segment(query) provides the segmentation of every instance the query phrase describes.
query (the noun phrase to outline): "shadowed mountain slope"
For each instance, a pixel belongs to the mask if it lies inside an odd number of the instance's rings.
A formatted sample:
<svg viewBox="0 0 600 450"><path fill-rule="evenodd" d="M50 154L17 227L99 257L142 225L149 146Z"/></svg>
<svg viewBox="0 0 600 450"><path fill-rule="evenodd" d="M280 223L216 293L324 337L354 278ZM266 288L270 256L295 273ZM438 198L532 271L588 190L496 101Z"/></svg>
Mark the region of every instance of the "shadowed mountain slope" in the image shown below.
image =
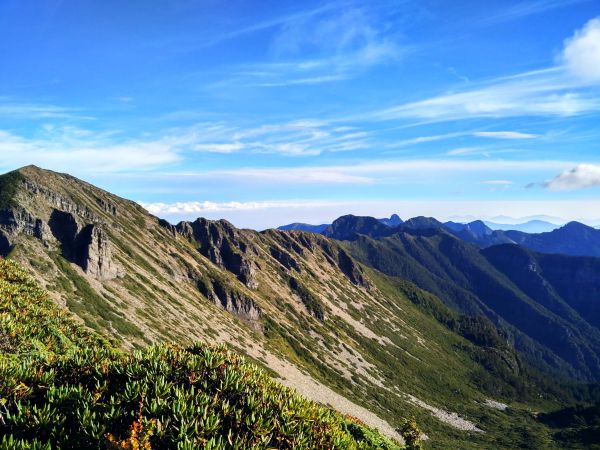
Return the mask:
<svg viewBox="0 0 600 450"><path fill-rule="evenodd" d="M595 316L580 315L565 299L556 298L554 302L549 300L559 295L546 283L538 282L538 289L534 289L520 278L524 273L514 267L514 263L510 262L504 267L495 267L485 255L502 254L516 247L512 246L492 247L483 253L476 247L442 230L427 229L398 231L392 235L378 239L361 235L343 244L355 258L387 274L407 279L437 296L452 307L466 314L475 315L483 314L498 325L511 339L527 360L541 369L554 371L559 374L593 380L600 376L600 330L594 326ZM586 295L589 284L598 283L598 275L588 272L588 285L575 285L568 294L569 298L580 298ZM577 269L572 267L571 278L577 277ZM514 269L502 271L506 266ZM590 303L593 297L586 297Z"/></svg>
<svg viewBox="0 0 600 450"><path fill-rule="evenodd" d="M600 256L600 231L592 227L576 222L571 222L550 232L534 234L529 234L516 231L505 231L505 235L515 242L533 250L543 253L557 253L575 256Z"/></svg>

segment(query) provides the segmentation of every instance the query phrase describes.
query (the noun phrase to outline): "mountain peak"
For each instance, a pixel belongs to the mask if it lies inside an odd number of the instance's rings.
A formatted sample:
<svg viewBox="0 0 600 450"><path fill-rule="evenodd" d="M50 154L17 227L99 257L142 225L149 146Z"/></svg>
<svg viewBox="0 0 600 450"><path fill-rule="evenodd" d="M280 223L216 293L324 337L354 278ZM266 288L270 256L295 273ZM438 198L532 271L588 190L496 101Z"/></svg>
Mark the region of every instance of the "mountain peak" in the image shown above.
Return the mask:
<svg viewBox="0 0 600 450"><path fill-rule="evenodd" d="M359 234L364 234L373 237L380 237L389 234L391 228L374 217L364 216L356 216L349 214L338 218L328 227L323 232L324 235L335 239L344 240L352 240Z"/></svg>
<svg viewBox="0 0 600 450"><path fill-rule="evenodd" d="M445 226L441 222L436 219L432 217L419 216L410 219L403 223L407 228L418 229L435 229L442 228Z"/></svg>
<svg viewBox="0 0 600 450"><path fill-rule="evenodd" d="M48 171L44 169L39 167L39 166L33 164L29 164L31 165L24 166L18 169L16 169L17 172L24 173L32 171Z"/></svg>
<svg viewBox="0 0 600 450"><path fill-rule="evenodd" d="M31 165L24 166L13 171L13 173L18 173L23 176L27 178L51 177L59 175L66 177L72 177L66 174L64 174L47 169L42 168L33 164Z"/></svg>
<svg viewBox="0 0 600 450"><path fill-rule="evenodd" d="M594 230L594 228L579 222L575 221L571 221L566 224L562 227L560 229L567 231L579 231L590 230Z"/></svg>
<svg viewBox="0 0 600 450"><path fill-rule="evenodd" d="M377 219L380 221L380 222L390 227L397 227L403 223L403 221L399 216L398 214L393 214L388 218Z"/></svg>

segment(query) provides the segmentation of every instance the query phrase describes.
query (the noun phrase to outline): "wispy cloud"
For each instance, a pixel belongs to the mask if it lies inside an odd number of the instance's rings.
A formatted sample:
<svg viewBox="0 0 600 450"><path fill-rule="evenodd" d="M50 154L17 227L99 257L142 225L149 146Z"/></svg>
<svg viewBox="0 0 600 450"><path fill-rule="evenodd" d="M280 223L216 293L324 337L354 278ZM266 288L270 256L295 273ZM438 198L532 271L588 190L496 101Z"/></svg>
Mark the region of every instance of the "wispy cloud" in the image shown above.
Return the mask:
<svg viewBox="0 0 600 450"><path fill-rule="evenodd" d="M100 133L96 134L88 131L70 127L55 129L46 127L45 132L35 138L25 138L6 131L0 131L0 167L13 168L33 163L58 170L68 171L75 167L81 168L85 171L108 172L128 170L144 170L170 164L180 160L180 156L171 143L165 140L150 141L136 140L123 140L115 143L109 139L107 134Z"/></svg>
<svg viewBox="0 0 600 450"><path fill-rule="evenodd" d="M306 21L306 20L320 15L340 7L334 2L329 3L316 8L293 13L276 17L237 28L237 29L219 34L196 44L196 46L206 47L213 46L222 42L242 37L243 36L265 30L283 26L293 23Z"/></svg>
<svg viewBox="0 0 600 450"><path fill-rule="evenodd" d="M482 160L466 159L411 159L409 160L383 160L344 165L296 167L258 168L246 168L227 170L219 170L185 174L189 177L201 177L205 179L224 179L242 181L246 183L260 183L285 185L354 184L396 183L400 180L410 178L418 174L418 177L438 176L463 174L467 173L492 174L502 172L518 173L547 171L552 170L560 171L578 164L572 161L552 160L502 160L488 159Z"/></svg>
<svg viewBox="0 0 600 450"><path fill-rule="evenodd" d="M418 136L413 138L398 140L384 145L387 148L399 148L408 147L420 144L442 141L465 137L469 136L492 139L510 139L514 140L523 139L531 139L538 138L539 135L529 133L525 133L517 131L461 131L441 134Z"/></svg>
<svg viewBox="0 0 600 450"><path fill-rule="evenodd" d="M329 8L320 9L318 14L307 14L295 16L284 22L272 41L272 60L262 63L228 68L229 77L212 86L220 87L227 85L267 87L278 87L298 85L310 85L335 82L352 78L373 66L384 64L396 63L407 53L412 50L410 46L400 46L395 35L377 24L378 17L372 17L373 11L353 6L341 9L337 7L334 14L329 14Z"/></svg>
<svg viewBox="0 0 600 450"><path fill-rule="evenodd" d="M162 129L152 134L148 133L136 138L125 137L117 131L95 131L72 126L43 125L32 135L26 137L6 130L0 130L0 167L12 168L33 163L50 168L67 171L75 165L88 172L147 170L158 168L188 160L195 160L194 155L202 153L231 154L236 153L259 154L274 154L286 156L312 156L327 152L338 152L362 149L368 146L369 134L350 127L335 126L322 122L306 120L244 128L218 122L205 122L186 127ZM316 171L308 179L317 180L324 177ZM365 181L355 176L351 181L358 182Z"/></svg>
<svg viewBox="0 0 600 450"><path fill-rule="evenodd" d="M535 0L531 1L523 1L513 4L497 14L493 14L483 22L488 24L505 22L507 21L521 19L530 16L547 12L552 10L592 1L590 0Z"/></svg>
<svg viewBox="0 0 600 450"><path fill-rule="evenodd" d="M447 151L446 153L448 156L467 155L480 152L482 150L481 147L460 147L458 148L452 149Z"/></svg>
<svg viewBox="0 0 600 450"><path fill-rule="evenodd" d="M89 120L94 118L80 109L39 103L28 103L16 102L0 98L0 116L15 118L34 119L70 119Z"/></svg>
<svg viewBox="0 0 600 450"><path fill-rule="evenodd" d="M539 71L522 74L515 79L509 80L499 79L478 88L461 92L442 95L415 102L400 105L372 113L365 118L375 120L417 119L433 122L479 118L491 118L529 116L572 116L600 110L600 99L589 92L577 91L578 85L568 81L555 68L541 73Z"/></svg>
<svg viewBox="0 0 600 450"><path fill-rule="evenodd" d="M267 124L259 126L246 128L223 124L201 123L189 128L171 130L169 134L176 136L179 142L187 142L190 149L199 152L230 153L239 152L275 154L294 156L310 156L318 155L324 152L335 152L355 150L367 147L369 135L365 132L349 127L340 127L319 121L299 120L278 124Z"/></svg>
<svg viewBox="0 0 600 450"><path fill-rule="evenodd" d="M481 184L487 185L498 186L508 186L514 184L514 182L509 180L486 180L481 182Z"/></svg>
<svg viewBox="0 0 600 450"><path fill-rule="evenodd" d="M370 113L359 118L381 121L404 119L416 119L428 122L437 122L478 118L496 118L529 116L564 117L575 116L600 111L600 98L593 85L600 82L600 18L590 20L581 30L576 31L573 36L565 41L564 47L558 59L562 64L544 69L498 78L479 84L468 90L447 93L422 100L398 105Z"/></svg>
<svg viewBox="0 0 600 450"><path fill-rule="evenodd" d="M600 187L600 164L581 164L569 170L565 170L555 177L542 183L542 186L551 190L571 190L596 187Z"/></svg>
<svg viewBox="0 0 600 450"><path fill-rule="evenodd" d="M472 136L489 138L504 139L514 140L525 139L534 139L538 137L538 135L513 131L480 131L478 132L474 132Z"/></svg>

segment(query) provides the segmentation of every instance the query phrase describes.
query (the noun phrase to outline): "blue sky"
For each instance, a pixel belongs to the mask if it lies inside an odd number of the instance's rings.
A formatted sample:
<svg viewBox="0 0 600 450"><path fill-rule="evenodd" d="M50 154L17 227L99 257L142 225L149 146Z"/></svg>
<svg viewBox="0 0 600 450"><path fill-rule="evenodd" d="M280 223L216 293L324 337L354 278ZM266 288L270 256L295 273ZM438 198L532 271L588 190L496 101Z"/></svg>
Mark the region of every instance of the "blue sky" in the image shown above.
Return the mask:
<svg viewBox="0 0 600 450"><path fill-rule="evenodd" d="M143 203L149 210L172 221L197 217L229 218L235 225L262 228L294 221L326 222L344 213L411 216L422 214L441 218L548 215L600 224L600 4L599 0L470 1L340 1L336 2L228 1L1 0L0 11L0 171L31 164L74 174L117 194Z"/></svg>

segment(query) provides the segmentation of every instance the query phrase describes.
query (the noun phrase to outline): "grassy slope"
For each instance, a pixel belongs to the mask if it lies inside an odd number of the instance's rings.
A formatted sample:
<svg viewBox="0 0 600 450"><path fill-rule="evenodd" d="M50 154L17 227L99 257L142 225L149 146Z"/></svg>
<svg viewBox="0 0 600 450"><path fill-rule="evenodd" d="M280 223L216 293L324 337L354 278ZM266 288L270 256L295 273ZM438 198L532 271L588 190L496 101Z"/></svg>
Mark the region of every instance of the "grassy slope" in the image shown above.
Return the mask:
<svg viewBox="0 0 600 450"><path fill-rule="evenodd" d="M223 347L207 347L199 344L186 348L166 344L131 353L116 350L103 340L75 323L68 314L58 309L32 279L14 263L0 260L0 416L1 448L45 448L50 442L54 448L135 448L146 443L153 448L250 448L364 448L395 449L399 446L351 420L302 398L273 381L262 371Z"/></svg>
<svg viewBox="0 0 600 450"><path fill-rule="evenodd" d="M530 298L505 276L494 268L474 247L444 233L422 234L414 233L402 233L378 240L362 236L355 241L344 243L353 255L365 263L387 274L408 279L437 296L456 309L472 314L484 314L496 320L528 361L537 367L559 375L594 378L600 369L595 356L600 348L600 334L596 329L586 334L581 331L586 324L579 318L569 321L566 317L557 314Z"/></svg>
<svg viewBox="0 0 600 450"><path fill-rule="evenodd" d="M414 416L430 438L428 448L535 448L541 441L545 446L550 435L533 417L529 410L547 410L556 406L552 399L538 398L539 386L515 383L510 367L502 361L507 356L485 340L476 345L450 323L461 324L460 318L450 313L438 299L406 283L370 270L365 272L369 288L353 285L330 259L339 249L338 244L322 237L301 233L235 231L236 239L252 249L247 254L258 267L258 290L248 289L231 273L213 264L197 252L195 244L173 235L139 207L80 182L63 180L47 173L36 173L32 179L91 209L106 222L116 261L123 267L124 276L100 283L85 276L80 269L62 258L57 248L48 248L33 238L22 237L11 256L31 267L46 286L90 327L116 340L119 346L145 346L149 342L174 341L186 346L195 338L207 342L228 342L266 368L271 365L266 352L290 361L327 386L380 416L397 428L406 417ZM194 277L221 281L229 290L254 299L263 312L259 323L265 333L258 332L205 299L197 290ZM428 411L409 402L405 394L411 394L433 406L459 414L487 432L483 434L458 430L438 420ZM22 192L19 201L36 211L49 212L44 199ZM273 247L286 252L296 260L299 269L287 269L271 256ZM486 397L511 403L508 411L494 410L484 405ZM116 204L119 214L111 216L98 207L98 199ZM326 319L320 320L306 310L306 297L313 311L322 310ZM304 287L294 292L290 285L291 276ZM287 373L279 370L278 375L285 378Z"/></svg>

